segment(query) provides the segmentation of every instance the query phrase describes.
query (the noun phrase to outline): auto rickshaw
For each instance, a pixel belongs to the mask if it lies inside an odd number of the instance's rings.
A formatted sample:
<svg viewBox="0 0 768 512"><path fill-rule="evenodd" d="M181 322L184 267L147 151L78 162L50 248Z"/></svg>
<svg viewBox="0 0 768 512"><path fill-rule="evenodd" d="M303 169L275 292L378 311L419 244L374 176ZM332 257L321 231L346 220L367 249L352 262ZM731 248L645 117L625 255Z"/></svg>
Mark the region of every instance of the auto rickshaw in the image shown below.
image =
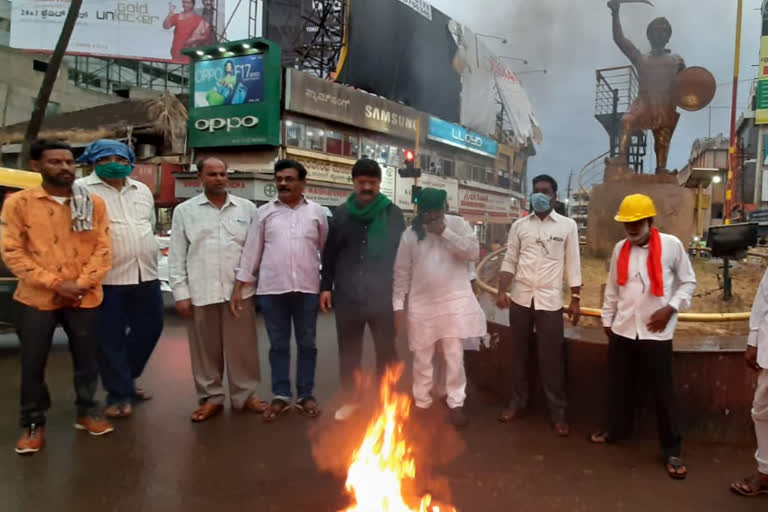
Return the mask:
<svg viewBox="0 0 768 512"><path fill-rule="evenodd" d="M0 333L12 330L13 326L13 307L12 298L16 288L18 280L10 271L0 259ZM40 185L42 178L39 173L11 169L0 167L0 210L7 195L19 190L31 188Z"/></svg>

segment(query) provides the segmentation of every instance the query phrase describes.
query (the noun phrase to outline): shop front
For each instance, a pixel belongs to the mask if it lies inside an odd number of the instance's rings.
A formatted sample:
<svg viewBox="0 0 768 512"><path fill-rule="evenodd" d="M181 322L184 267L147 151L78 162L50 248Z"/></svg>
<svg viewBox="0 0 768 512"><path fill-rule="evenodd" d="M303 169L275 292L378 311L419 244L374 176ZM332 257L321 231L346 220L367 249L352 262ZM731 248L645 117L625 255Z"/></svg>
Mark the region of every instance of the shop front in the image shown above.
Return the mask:
<svg viewBox="0 0 768 512"><path fill-rule="evenodd" d="M455 214L459 214L459 186L457 180L450 178L444 178L428 174L422 174L418 181L418 185L422 187L428 187L446 190L449 213ZM395 177L395 198L393 201L404 213L408 218L413 217L414 213L414 205L412 201L412 186L415 184L413 179L409 178L401 178L399 175Z"/></svg>
<svg viewBox="0 0 768 512"><path fill-rule="evenodd" d="M507 195L476 186L470 187L462 185L459 189L459 213L474 226L480 240L484 246L489 247L493 244L504 244L511 224L521 216L522 212L519 208L515 207L514 199Z"/></svg>

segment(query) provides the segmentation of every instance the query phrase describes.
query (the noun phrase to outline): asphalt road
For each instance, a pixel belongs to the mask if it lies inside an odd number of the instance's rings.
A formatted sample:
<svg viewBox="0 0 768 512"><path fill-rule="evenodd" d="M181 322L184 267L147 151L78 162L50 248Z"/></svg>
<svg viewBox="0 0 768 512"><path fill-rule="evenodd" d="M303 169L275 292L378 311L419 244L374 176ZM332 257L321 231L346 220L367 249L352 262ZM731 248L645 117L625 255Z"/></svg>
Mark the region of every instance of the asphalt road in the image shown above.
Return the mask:
<svg viewBox="0 0 768 512"><path fill-rule="evenodd" d="M0 511L152 512L337 511L351 504L344 491L344 470L369 416L365 412L346 425L332 422L332 409L337 401L338 368L333 317L320 318L317 393L325 412L317 421L290 414L270 426L254 415L227 413L199 426L187 419L196 406L185 331L178 318L169 315L165 332L141 383L156 396L151 402L138 406L134 417L119 422L115 434L95 439L71 428L74 412L70 362L64 335L57 332L56 346L48 365L48 380L54 404L49 416L46 449L31 457L18 457L12 450L19 432L17 425L19 363L13 335L0 335L0 404L5 412L0 418ZM513 425L500 425L494 420L499 406L470 391L468 405L473 424L458 434L448 424L444 409L436 406L427 416L413 419L408 429L417 457L417 482L408 488L413 492L431 491L444 501L451 501L461 512L554 511L768 511L768 498L755 500L733 497L728 491L728 483L753 471L752 439L742 445L686 444L685 453L691 474L686 482L673 481L664 474L654 441L638 441L615 447L594 447L585 442L586 432L576 432L568 439L555 438L545 419L532 415ZM259 330L263 374L268 377L267 340L263 325ZM368 342L365 358L367 368L372 368L372 348ZM267 378L260 387L264 398L268 398Z"/></svg>

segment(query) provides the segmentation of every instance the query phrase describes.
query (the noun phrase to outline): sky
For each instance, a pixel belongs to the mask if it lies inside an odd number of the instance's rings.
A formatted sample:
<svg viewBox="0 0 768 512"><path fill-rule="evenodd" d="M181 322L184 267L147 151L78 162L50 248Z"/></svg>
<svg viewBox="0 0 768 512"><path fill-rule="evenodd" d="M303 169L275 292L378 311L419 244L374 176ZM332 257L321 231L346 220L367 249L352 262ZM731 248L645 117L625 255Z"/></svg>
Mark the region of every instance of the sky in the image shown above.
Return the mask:
<svg viewBox="0 0 768 512"><path fill-rule="evenodd" d="M510 62L512 70L547 69L548 73L525 74L520 77L530 97L544 136L535 156L529 161L529 178L541 173L553 174L565 191L571 170L577 173L587 162L609 149L607 134L594 118L595 69L627 65L628 61L612 42L610 13L605 0L430 0L434 6L478 33L498 35L508 39L507 45L489 39L485 41L497 55L526 58L529 66ZM637 3L622 5L621 14L625 33L644 53L650 49L645 32L648 23L657 16L666 16L672 24L673 34L668 48L683 57L689 66L703 66L710 70L718 83L718 91L709 109L693 113L683 112L672 142L668 166L673 169L685 167L695 138L729 133L736 21L736 0L654 0L655 7ZM761 25L760 0L744 0L742 31L741 79L737 103L740 112L746 106L752 80L757 74ZM233 21L229 36L247 36L247 28ZM645 164L646 172L656 167L649 136L649 152ZM243 3L234 19L247 19L247 1Z"/></svg>

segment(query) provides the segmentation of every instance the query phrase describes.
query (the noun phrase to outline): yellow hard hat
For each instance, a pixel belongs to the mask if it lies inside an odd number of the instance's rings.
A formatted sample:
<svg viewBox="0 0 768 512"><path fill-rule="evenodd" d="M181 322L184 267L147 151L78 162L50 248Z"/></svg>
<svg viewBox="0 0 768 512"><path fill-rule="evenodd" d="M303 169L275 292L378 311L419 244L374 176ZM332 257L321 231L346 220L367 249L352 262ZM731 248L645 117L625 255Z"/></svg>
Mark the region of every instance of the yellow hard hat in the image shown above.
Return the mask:
<svg viewBox="0 0 768 512"><path fill-rule="evenodd" d="M625 197L620 206L618 213L615 217L616 222L626 223L632 222L656 216L656 210L652 199L648 196L641 194L634 194Z"/></svg>

